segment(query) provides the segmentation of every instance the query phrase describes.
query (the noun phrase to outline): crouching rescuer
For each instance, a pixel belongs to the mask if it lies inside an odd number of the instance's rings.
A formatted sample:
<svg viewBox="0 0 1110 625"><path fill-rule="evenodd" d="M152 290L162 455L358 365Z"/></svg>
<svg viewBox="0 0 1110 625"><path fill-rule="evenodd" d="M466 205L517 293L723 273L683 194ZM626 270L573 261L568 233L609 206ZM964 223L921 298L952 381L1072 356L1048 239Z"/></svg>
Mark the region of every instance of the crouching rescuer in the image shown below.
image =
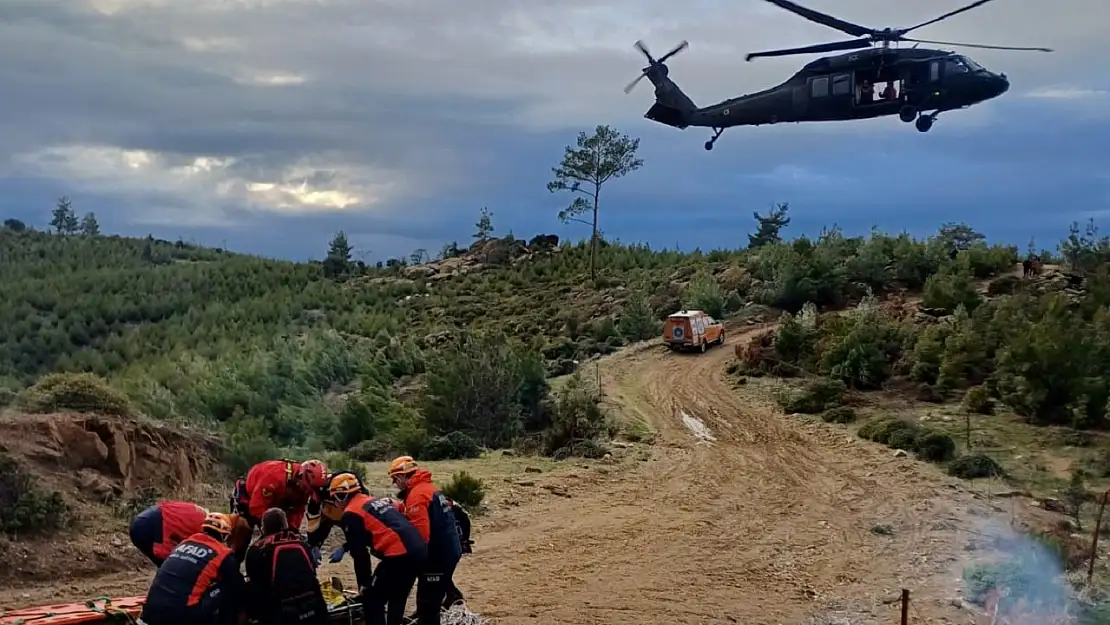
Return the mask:
<svg viewBox="0 0 1110 625"><path fill-rule="evenodd" d="M157 567L161 566L175 547L187 538L201 531L203 522L209 514L208 510L191 502L164 500L142 511L132 519L129 532L132 544ZM229 544L236 556L237 561L242 561L249 543L251 531L246 521L238 515L232 513L229 517L232 528Z"/></svg>
<svg viewBox="0 0 1110 625"><path fill-rule="evenodd" d="M327 484L327 469L320 460L308 460L303 463L286 460L270 460L254 465L244 478L237 480L231 498L232 512L237 512L247 518L252 529L259 525L262 515L272 506L285 510L290 528L299 529L314 491Z"/></svg>
<svg viewBox="0 0 1110 625"><path fill-rule="evenodd" d="M227 514L210 513L203 520L200 532L188 537L174 548L157 571L143 606L140 622L149 625L235 625L239 620L245 588L245 582L239 570L239 564L227 543L232 533L232 523Z"/></svg>
<svg viewBox="0 0 1110 625"><path fill-rule="evenodd" d="M355 574L361 595L366 625L403 625L406 602L417 576L424 568L427 555L427 546L421 535L397 508L389 500L374 498L366 494L359 478L349 474L338 474L332 478L329 489L331 498L343 505L344 511L341 524L345 537L347 549L353 561ZM370 554L379 559L378 567L372 570Z"/></svg>
<svg viewBox="0 0 1110 625"><path fill-rule="evenodd" d="M388 475L399 491L399 497L404 503L404 515L416 529L427 546L428 554L425 567L419 574L416 597L417 621L420 625L440 625L440 610L450 590L454 588L452 577L462 554L462 543L451 504L447 498L432 484L430 471L421 469L411 456L402 456L392 461Z"/></svg>
<svg viewBox="0 0 1110 625"><path fill-rule="evenodd" d="M248 578L246 606L248 614L261 625L328 625L328 609L316 576L316 567L310 555L308 546L297 531L289 528L286 513L278 508L272 508L263 515L261 524L263 536L248 549L246 561L246 569Z"/></svg>

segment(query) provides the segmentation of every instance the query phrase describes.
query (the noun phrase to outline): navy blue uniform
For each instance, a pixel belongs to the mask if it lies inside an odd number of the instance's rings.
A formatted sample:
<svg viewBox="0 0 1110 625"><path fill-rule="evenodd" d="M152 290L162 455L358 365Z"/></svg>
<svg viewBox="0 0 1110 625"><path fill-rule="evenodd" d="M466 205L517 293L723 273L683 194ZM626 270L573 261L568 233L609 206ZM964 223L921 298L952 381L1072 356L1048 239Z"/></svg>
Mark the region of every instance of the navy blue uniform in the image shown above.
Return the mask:
<svg viewBox="0 0 1110 625"><path fill-rule="evenodd" d="M427 556L427 547L422 537L402 513L386 500L373 498L361 493L353 496L345 507L342 523L348 549L353 561L357 582L362 591L362 601L367 625L401 625L408 596L419 572L423 570ZM378 567L372 573L370 554L380 559Z"/></svg>
<svg viewBox="0 0 1110 625"><path fill-rule="evenodd" d="M229 547L207 534L197 533L177 545L159 569L148 592L142 613L142 620L148 625L234 625L238 620L245 582L239 571L238 563Z"/></svg>

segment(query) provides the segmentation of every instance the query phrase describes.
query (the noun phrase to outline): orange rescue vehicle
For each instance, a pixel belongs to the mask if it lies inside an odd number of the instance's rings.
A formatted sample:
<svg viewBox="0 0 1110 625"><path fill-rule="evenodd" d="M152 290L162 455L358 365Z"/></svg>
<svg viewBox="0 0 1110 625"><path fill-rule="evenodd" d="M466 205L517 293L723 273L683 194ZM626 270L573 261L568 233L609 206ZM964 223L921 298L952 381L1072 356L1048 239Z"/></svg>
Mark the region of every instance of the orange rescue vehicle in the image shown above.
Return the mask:
<svg viewBox="0 0 1110 625"><path fill-rule="evenodd" d="M723 324L703 311L697 310L683 310L669 316L664 324L663 335L663 341L672 351L696 349L704 353L709 345L723 345L725 341L725 336Z"/></svg>

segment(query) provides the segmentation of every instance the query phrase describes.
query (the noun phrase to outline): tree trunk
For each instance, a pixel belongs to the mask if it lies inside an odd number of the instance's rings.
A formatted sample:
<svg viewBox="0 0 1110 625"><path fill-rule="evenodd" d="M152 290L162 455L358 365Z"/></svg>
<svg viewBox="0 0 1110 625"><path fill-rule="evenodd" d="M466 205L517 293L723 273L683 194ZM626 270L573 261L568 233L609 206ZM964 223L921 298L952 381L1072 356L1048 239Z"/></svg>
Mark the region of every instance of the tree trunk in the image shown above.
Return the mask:
<svg viewBox="0 0 1110 625"><path fill-rule="evenodd" d="M590 266L591 280L597 283L597 262L598 240L598 224L599 192L599 186L595 186L595 190L593 198L593 211Z"/></svg>

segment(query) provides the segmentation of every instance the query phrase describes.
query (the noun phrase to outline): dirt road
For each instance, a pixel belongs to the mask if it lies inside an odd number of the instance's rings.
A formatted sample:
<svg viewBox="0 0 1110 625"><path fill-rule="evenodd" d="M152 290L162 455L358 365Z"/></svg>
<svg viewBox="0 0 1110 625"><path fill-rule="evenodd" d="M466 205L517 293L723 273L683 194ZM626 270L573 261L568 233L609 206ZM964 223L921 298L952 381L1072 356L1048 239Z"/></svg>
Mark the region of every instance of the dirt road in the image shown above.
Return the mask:
<svg viewBox="0 0 1110 625"><path fill-rule="evenodd" d="M895 601L902 586L912 589L914 622L964 621L967 617L951 607L970 530L981 522L982 505L934 468L853 438L842 429L786 416L726 381L724 369L734 342L745 340L745 333L733 331L726 346L698 355L671 354L658 345L628 349L601 362L606 397L617 410L650 422L660 437L649 458L624 471L598 465L582 469L562 483L563 496L542 498L497 511L479 531L479 550L462 562L456 578L474 610L507 623L527 625L765 623L838 622L893 623L898 617ZM118 578L112 587L141 593L146 576ZM322 571L351 580L349 560Z"/></svg>
<svg viewBox="0 0 1110 625"><path fill-rule="evenodd" d="M841 429L785 416L728 383L724 370L734 343L747 337L733 331L727 346L697 355L671 354L658 345L620 353L601 364L606 394L624 413L650 421L661 437L653 458L637 469L573 493L574 497L540 508L517 509L504 522L505 528L484 540L482 551L462 565L459 577L476 610L515 624L801 623L810 617L849 617L852 623L896 623L898 606L889 603L903 586L913 589L914 611L922 620L967 619L948 604L955 595L968 530L978 523L970 510L982 507L935 469L853 438ZM880 524L892 528L889 536L871 530Z"/></svg>

